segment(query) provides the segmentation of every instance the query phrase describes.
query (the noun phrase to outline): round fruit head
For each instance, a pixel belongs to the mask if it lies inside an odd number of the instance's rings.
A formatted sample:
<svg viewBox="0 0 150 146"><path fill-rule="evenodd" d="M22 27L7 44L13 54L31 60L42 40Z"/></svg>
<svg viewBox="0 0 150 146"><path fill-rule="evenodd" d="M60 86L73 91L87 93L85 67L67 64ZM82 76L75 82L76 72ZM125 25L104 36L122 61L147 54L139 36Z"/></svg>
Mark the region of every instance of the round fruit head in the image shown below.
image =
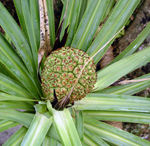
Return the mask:
<svg viewBox="0 0 150 146"><path fill-rule="evenodd" d="M78 49L77 49L70 47L62 47L62 48L52 52L47 58L44 64L44 67L41 78L42 84L42 89L45 95L46 99L49 99L52 103L54 99L54 88L55 90L57 99L59 101L69 94L80 72L84 65L90 58L87 53L84 52ZM70 103L75 103L73 102L81 99L87 95L93 88L96 81L97 75L95 71L96 67L93 60L91 60L85 67L70 97Z"/></svg>

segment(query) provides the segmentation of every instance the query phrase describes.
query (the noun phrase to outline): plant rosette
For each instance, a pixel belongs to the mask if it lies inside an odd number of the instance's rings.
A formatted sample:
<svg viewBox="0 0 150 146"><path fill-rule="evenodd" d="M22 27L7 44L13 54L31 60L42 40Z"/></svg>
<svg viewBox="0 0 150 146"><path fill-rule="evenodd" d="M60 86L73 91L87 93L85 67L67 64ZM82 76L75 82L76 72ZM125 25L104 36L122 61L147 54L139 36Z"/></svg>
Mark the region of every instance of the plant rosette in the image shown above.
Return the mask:
<svg viewBox="0 0 150 146"><path fill-rule="evenodd" d="M109 64L104 68L100 70L96 70L96 66L115 39L120 31L126 24L133 12L139 4L140 0L121 0L117 1L113 0L82 0L78 1L74 0L62 0L63 7L59 25L60 28L55 28L53 0L13 0L20 24L20 26L16 23L4 6L0 3L0 25L6 33L4 35L0 33L0 133L18 125L23 126L5 142L2 146L9 146L13 145L18 146L54 146L58 145L71 146L91 146L100 145L105 146L114 145L149 146L150 142L125 131L116 128L101 121L117 121L150 124L150 99L132 95L150 87L150 81L149 83L150 73L140 77L126 85L121 85L117 84L118 80L125 75L149 62L150 54L150 46L138 52L136 52L141 44L150 32L150 22L133 42L119 55ZM109 86L115 83L116 86ZM102 23L102 27L98 26ZM58 30L56 35L56 29Z"/></svg>

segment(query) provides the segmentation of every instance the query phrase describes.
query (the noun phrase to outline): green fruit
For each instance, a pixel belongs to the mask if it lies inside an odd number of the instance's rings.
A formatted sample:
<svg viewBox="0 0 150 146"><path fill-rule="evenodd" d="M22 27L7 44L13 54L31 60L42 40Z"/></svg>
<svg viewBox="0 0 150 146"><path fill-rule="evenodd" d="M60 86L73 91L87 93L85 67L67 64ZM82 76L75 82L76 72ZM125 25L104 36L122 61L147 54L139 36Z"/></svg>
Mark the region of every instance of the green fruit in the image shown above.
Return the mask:
<svg viewBox="0 0 150 146"><path fill-rule="evenodd" d="M42 84L42 89L45 95L46 99L50 99L52 103L54 99L54 88L56 93L56 94L58 101L59 101L67 95L68 95L72 88L81 70L85 63L86 62L91 58L87 56L89 55L88 54L78 49L77 49L70 47L62 47L62 48L52 52L47 58L44 64L44 67L41 78ZM72 93L70 97L70 103L74 103L73 102L81 99L87 95L93 88L96 81L97 75L95 71L96 67L93 60L91 60L86 66L82 73L82 74Z"/></svg>

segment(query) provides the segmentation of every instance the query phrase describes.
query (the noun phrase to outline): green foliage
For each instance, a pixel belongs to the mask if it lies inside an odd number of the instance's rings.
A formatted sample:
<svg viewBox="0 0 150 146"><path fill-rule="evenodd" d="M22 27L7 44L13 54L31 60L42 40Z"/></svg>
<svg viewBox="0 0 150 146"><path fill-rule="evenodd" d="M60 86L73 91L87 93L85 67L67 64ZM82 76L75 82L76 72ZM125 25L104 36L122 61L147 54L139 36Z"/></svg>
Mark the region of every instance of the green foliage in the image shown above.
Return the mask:
<svg viewBox="0 0 150 146"><path fill-rule="evenodd" d="M38 0L14 0L15 6L20 23L21 29L1 3L0 4L0 24L5 31L5 38L0 32L0 132L21 124L23 125L16 133L3 144L3 146L15 145L16 146L39 146L59 146L63 145L68 146L93 145L100 145L104 146L115 145L138 145L149 146L150 142L99 121L120 121L127 122L146 123L150 124L150 99L136 96L130 96L150 86L150 80L140 82L110 87L109 86L123 76L139 67L144 65L150 61L150 47L147 48L137 53L134 53L150 32L150 23L130 46L109 65L97 72L98 76L97 81L95 85L95 89L83 99L76 102L71 108L66 108L62 111L58 111L53 108L49 100L43 101L43 95L37 73L38 71L38 52L40 44L40 30L39 7ZM68 37L65 46L72 46L87 52L91 56L94 54L116 34L126 23L140 1L141 0L119 0L118 2L107 0L83 0L79 1L71 0L62 0L63 8L60 23L64 20L61 29L60 39L63 38L66 28L68 27ZM53 48L55 40L54 11L52 0L46 0L49 23L51 48ZM103 55L107 50L114 39L109 44L94 57L95 64L99 61ZM106 21L95 39L94 36L99 25L106 17L110 13ZM148 74L140 78L149 79L150 75Z"/></svg>

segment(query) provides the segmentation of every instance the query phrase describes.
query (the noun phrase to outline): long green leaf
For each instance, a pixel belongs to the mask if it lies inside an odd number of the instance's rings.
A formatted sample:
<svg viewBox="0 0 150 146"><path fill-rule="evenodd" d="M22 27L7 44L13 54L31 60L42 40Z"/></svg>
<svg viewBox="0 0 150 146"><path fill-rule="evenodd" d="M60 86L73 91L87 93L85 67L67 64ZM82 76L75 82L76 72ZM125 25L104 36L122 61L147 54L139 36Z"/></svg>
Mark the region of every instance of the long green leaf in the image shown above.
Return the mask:
<svg viewBox="0 0 150 146"><path fill-rule="evenodd" d="M52 139L53 140L49 140L51 139L49 136L45 136L45 137L41 146L50 146L50 142L52 142L53 146L56 146L56 142L58 142L56 140L52 138Z"/></svg>
<svg viewBox="0 0 150 146"><path fill-rule="evenodd" d="M19 125L19 123L18 123L11 121L0 119L0 132L4 131Z"/></svg>
<svg viewBox="0 0 150 146"><path fill-rule="evenodd" d="M17 24L5 8L1 2L0 4L0 24L5 31L11 39L13 43L18 51L19 54L22 58L31 75L35 77L36 75L37 77L37 73L33 59L32 53L30 48L22 32L21 31L21 30Z"/></svg>
<svg viewBox="0 0 150 146"><path fill-rule="evenodd" d="M139 35L126 49L113 60L110 64L112 64L122 59L123 58L130 56L131 54L135 52L146 38L150 32L150 22L146 27Z"/></svg>
<svg viewBox="0 0 150 146"><path fill-rule="evenodd" d="M60 23L60 25L64 17L64 22L63 22L61 31L60 36L60 41L61 41L64 35L65 31L65 30L70 24L73 13L73 9L75 2L75 0L66 0L64 5L63 8L61 16Z"/></svg>
<svg viewBox="0 0 150 146"><path fill-rule="evenodd" d="M26 127L22 126L19 130L10 137L3 145L4 146L20 146L21 142L24 137L26 133L27 129Z"/></svg>
<svg viewBox="0 0 150 146"><path fill-rule="evenodd" d="M32 102L36 100L30 99L29 99L22 97L12 95L2 92L0 92L0 101L26 101L30 104L34 105L36 103Z"/></svg>
<svg viewBox="0 0 150 146"><path fill-rule="evenodd" d="M17 78L11 73L9 69L8 70L4 64L1 63L3 62L0 62L0 73L1 73L12 79L13 79L18 82L19 82Z"/></svg>
<svg viewBox="0 0 150 146"><path fill-rule="evenodd" d="M31 99L35 97L34 96L30 94L31 93L27 90L20 84L14 80L0 73L0 91L2 91L6 93L8 93L12 95L20 96Z"/></svg>
<svg viewBox="0 0 150 146"><path fill-rule="evenodd" d="M37 70L38 66L38 50L36 42L36 39L34 27L33 19L31 19L30 9L29 6L29 2L24 0L21 0L21 4L20 7L22 7L22 13L23 13L22 17L24 17L24 21L26 28L29 39L30 45L32 49L32 53L34 61L36 68ZM33 2L32 0L32 4L34 2L35 7L37 4L35 0ZM40 34L40 32L38 35L39 38ZM33 12L32 15L33 17ZM33 9L32 7L31 9ZM40 30L40 27L39 28Z"/></svg>
<svg viewBox="0 0 150 146"><path fill-rule="evenodd" d="M66 13L67 1L69 0L64 0L63 3L63 8L61 13L61 17L59 22L59 26L60 26L64 17L65 11Z"/></svg>
<svg viewBox="0 0 150 146"><path fill-rule="evenodd" d="M29 1L30 5L30 12L31 18L31 22L33 29L33 33L35 34L33 34L35 38L35 42L38 50L40 46L40 22L39 13L39 9L38 0L31 0L33 1Z"/></svg>
<svg viewBox="0 0 150 146"><path fill-rule="evenodd" d="M89 145L83 141L82 144L82 146L91 146Z"/></svg>
<svg viewBox="0 0 150 146"><path fill-rule="evenodd" d="M97 110L114 111L126 111L143 112L150 112L150 99L148 98L139 97L126 95L121 95L105 94L91 93L86 96L86 97L81 100L76 102L74 106L77 110Z"/></svg>
<svg viewBox="0 0 150 146"><path fill-rule="evenodd" d="M72 47L80 49L84 51L86 51L90 44L101 21L103 17L107 6L109 2L109 0L93 0L95 1L90 1L83 17L80 24L76 34L71 45Z"/></svg>
<svg viewBox="0 0 150 146"><path fill-rule="evenodd" d="M14 101L1 101L0 104L0 108L4 109L3 108L6 110L9 108L18 109L26 110L30 111L34 111L34 109L33 105L29 104L28 102Z"/></svg>
<svg viewBox="0 0 150 146"><path fill-rule="evenodd" d="M120 78L128 73L134 69L135 69L140 66L145 65L141 63L144 62L149 62L150 60L150 47L147 48L134 54L119 61L111 65L104 69L97 72L97 81L95 85L95 91L106 88L107 87L116 81Z"/></svg>
<svg viewBox="0 0 150 146"><path fill-rule="evenodd" d="M84 115L85 115L98 120L109 121L117 121L128 122L141 123L150 124L150 114L143 113L131 112L125 112L109 111L95 111L91 110L93 111L89 110L90 111L86 110L88 111L84 111Z"/></svg>
<svg viewBox="0 0 150 146"><path fill-rule="evenodd" d="M30 1L30 11L26 14L24 16L24 10L22 9L29 9L29 5L27 3L26 5L22 4L20 0L14 0L14 2L18 17L23 31L27 40L28 40L28 44L31 43L32 49L32 53L31 53L34 57L34 59L33 64L35 61L36 66L37 64L38 54L36 49L38 49L40 44L40 27L39 12L38 1L36 0ZM38 86L40 93L40 87L39 82L37 76L37 65L35 69L35 74L31 73L31 74L34 78L36 83ZM33 49L34 45L38 46L35 49L34 47ZM31 39L35 41L34 42L32 41L31 40ZM26 21L27 18L27 23L25 23ZM28 20L30 19L31 21ZM34 25L31 25L32 24ZM29 71L30 73L30 70Z"/></svg>
<svg viewBox="0 0 150 146"><path fill-rule="evenodd" d="M75 1L74 6L73 12L70 24L69 29L69 31L67 39L66 46L70 46L74 36L76 34L76 30L77 30L79 23L78 25L79 19L79 17L81 9L82 0L81 1L77 1L79 2Z"/></svg>
<svg viewBox="0 0 150 146"><path fill-rule="evenodd" d="M62 110L64 111L59 111L53 110L53 123L61 140L62 144L65 146L77 146L75 145L81 146L81 142L80 140L74 124L69 111L66 109Z"/></svg>
<svg viewBox="0 0 150 146"><path fill-rule="evenodd" d="M65 46L70 46L71 43L77 28L79 16L79 14L81 6L82 0L78 1L75 1L73 9L73 13L71 19L71 21L69 27L69 34L68 32L67 40Z"/></svg>
<svg viewBox="0 0 150 146"><path fill-rule="evenodd" d="M32 121L34 114L22 113L24 112L17 111L13 109L1 109L0 107L0 115L1 119L6 119L7 120L14 121L23 125L28 128L30 125Z"/></svg>
<svg viewBox="0 0 150 146"><path fill-rule="evenodd" d="M95 92L96 93L102 93L119 94L132 95L141 91L142 91L147 88L150 87L150 81L142 81L140 82L127 84L125 85L114 86L109 88L106 88L106 89Z"/></svg>
<svg viewBox="0 0 150 146"><path fill-rule="evenodd" d="M44 115L48 117L51 117L53 115L53 111L52 113L53 109L52 106L49 100L48 99L47 104L46 106L46 102L39 102L39 104L35 105L36 112L37 112ZM60 139L55 128L54 127L54 123L49 129L47 133L48 136L52 137L57 140L60 141ZM47 111L48 108L49 112ZM48 112L48 114L46 113Z"/></svg>
<svg viewBox="0 0 150 146"><path fill-rule="evenodd" d="M110 13L116 1L114 0L110 0L109 4L108 5L103 18L102 20L103 22Z"/></svg>
<svg viewBox="0 0 150 146"><path fill-rule="evenodd" d="M17 14L21 27L25 37L26 37L26 38L29 44L29 38L27 32L26 24L24 23L25 21L23 15L23 11L21 5L21 1L19 0L13 0Z"/></svg>
<svg viewBox="0 0 150 146"><path fill-rule="evenodd" d="M150 81L148 80L146 81L144 81L133 83L128 84L124 85L113 86L105 89L103 90L97 91L94 93L105 93L110 94L108 93L113 94L119 94L132 95L141 91L149 87L150 87ZM150 78L150 73L145 75L144 75L140 77L136 78L136 80L139 79L143 79Z"/></svg>
<svg viewBox="0 0 150 146"><path fill-rule="evenodd" d="M48 19L49 23L50 37L50 43L52 48L53 48L55 40L55 32L54 17L54 13L53 4L53 0L46 0L47 5L47 9L48 13L47 12L48 16L49 21Z"/></svg>
<svg viewBox="0 0 150 146"><path fill-rule="evenodd" d="M21 146L34 146L41 145L43 141L45 136L46 136L46 134L50 127L52 123L52 118L48 118L45 116L41 114L37 113L34 117L32 122L23 140L21 144Z"/></svg>
<svg viewBox="0 0 150 146"><path fill-rule="evenodd" d="M87 53L90 55L88 56L92 56L103 46L115 35L117 31L121 29L125 24L126 22L129 18L140 1L141 0L119 0L113 10L109 17L103 26L96 38L93 42L92 44L87 51ZM102 50L93 58L95 63L99 63L98 62L104 54L109 47L112 42L112 41Z"/></svg>
<svg viewBox="0 0 150 146"><path fill-rule="evenodd" d="M84 125L87 129L92 131L102 138L111 142L118 145L129 146L129 145L134 146L149 146L150 144L150 142L149 142L134 135L127 132L121 130L109 125L99 121L95 120L94 119L85 117L84 120Z"/></svg>
<svg viewBox="0 0 150 146"><path fill-rule="evenodd" d="M83 120L84 116L83 118L83 112L81 111L76 111L75 121L75 125L79 136L82 141L83 141L84 129L83 124Z"/></svg>
<svg viewBox="0 0 150 146"><path fill-rule="evenodd" d="M59 143L60 142L55 139L51 137L47 136L46 136L42 144L42 146L56 146L60 145L61 146L61 144Z"/></svg>
<svg viewBox="0 0 150 146"><path fill-rule="evenodd" d="M38 90L36 85L30 75L26 69L24 65L18 56L15 51L8 43L4 37L0 34L0 62L2 62L13 74L30 92L32 94L37 98L39 98L39 90Z"/></svg>
<svg viewBox="0 0 150 146"><path fill-rule="evenodd" d="M55 125L52 125L49 130L47 134L48 136L52 137L60 142L60 139L58 134L54 126Z"/></svg>
<svg viewBox="0 0 150 146"><path fill-rule="evenodd" d="M84 14L86 10L88 4L88 0L81 0L81 6L79 14L78 22L78 26L79 25Z"/></svg>
<svg viewBox="0 0 150 146"><path fill-rule="evenodd" d="M97 143L94 141L89 137L85 134L84 137L84 143L88 145L88 146L92 145L93 146L97 146Z"/></svg>
<svg viewBox="0 0 150 146"><path fill-rule="evenodd" d="M91 138L92 140L95 144L93 145L94 144L89 144L93 146L95 145L98 146L96 145L103 146L110 146L108 144L95 134L87 129L88 128L84 128L85 134L84 139L86 136L86 139L84 140L88 145Z"/></svg>

